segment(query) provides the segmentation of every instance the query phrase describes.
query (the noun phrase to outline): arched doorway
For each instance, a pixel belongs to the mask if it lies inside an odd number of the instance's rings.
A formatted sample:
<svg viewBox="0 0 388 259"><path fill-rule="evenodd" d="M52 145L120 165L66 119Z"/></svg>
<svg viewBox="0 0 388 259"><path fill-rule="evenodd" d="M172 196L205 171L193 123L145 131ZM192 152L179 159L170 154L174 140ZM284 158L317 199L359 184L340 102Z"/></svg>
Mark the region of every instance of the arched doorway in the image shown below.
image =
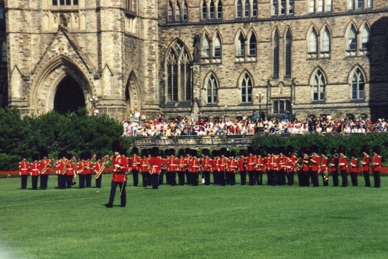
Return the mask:
<svg viewBox="0 0 388 259"><path fill-rule="evenodd" d="M54 110L61 114L65 114L69 112L75 112L78 108L85 107L85 97L81 88L79 84L71 77L67 75L59 84L55 95L54 102Z"/></svg>
<svg viewBox="0 0 388 259"><path fill-rule="evenodd" d="M125 96L127 115L131 114L133 115L137 112L141 112L141 107L138 92L138 81L136 76L134 72L132 72L129 78L127 86L125 90Z"/></svg>

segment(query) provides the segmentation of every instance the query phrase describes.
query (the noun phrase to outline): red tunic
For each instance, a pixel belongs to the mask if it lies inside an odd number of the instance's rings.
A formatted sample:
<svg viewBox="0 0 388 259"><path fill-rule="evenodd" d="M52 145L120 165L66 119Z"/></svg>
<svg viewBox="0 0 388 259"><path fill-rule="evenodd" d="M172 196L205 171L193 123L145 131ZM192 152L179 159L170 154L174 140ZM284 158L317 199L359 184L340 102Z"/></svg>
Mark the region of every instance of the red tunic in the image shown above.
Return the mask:
<svg viewBox="0 0 388 259"><path fill-rule="evenodd" d="M232 159L228 159L228 172L231 172L236 173L237 171L237 161L235 159L231 158Z"/></svg>
<svg viewBox="0 0 388 259"><path fill-rule="evenodd" d="M321 166L320 168L321 172L324 172L328 170L328 158L323 157L321 160Z"/></svg>
<svg viewBox="0 0 388 259"><path fill-rule="evenodd" d="M258 157L257 160L257 168L259 172L264 172L265 170L265 162L264 158L260 157Z"/></svg>
<svg viewBox="0 0 388 259"><path fill-rule="evenodd" d="M319 156L315 156L310 159L311 165L311 171L316 172L320 171L319 170L319 168L320 160L321 160Z"/></svg>
<svg viewBox="0 0 388 259"><path fill-rule="evenodd" d="M140 171L140 166L141 158L135 154L136 155L133 155L130 159L130 164L129 162L131 169L131 170Z"/></svg>
<svg viewBox="0 0 388 259"><path fill-rule="evenodd" d="M116 156L118 157L112 159L114 170L112 176L112 181L119 183L127 181L126 180L126 171L127 171L125 167L126 162L126 159L120 156Z"/></svg>
<svg viewBox="0 0 388 259"><path fill-rule="evenodd" d="M32 164L31 162L29 169L31 177L32 176L39 176L40 172L39 167L39 163L37 162L33 162Z"/></svg>
<svg viewBox="0 0 388 259"><path fill-rule="evenodd" d="M370 157L369 156L364 154L363 156L362 167L362 171L365 172L369 172Z"/></svg>
<svg viewBox="0 0 388 259"><path fill-rule="evenodd" d="M42 175L43 174L48 174L48 172L49 166L51 161L47 159L44 159L40 161L39 165L39 169Z"/></svg>
<svg viewBox="0 0 388 259"><path fill-rule="evenodd" d="M208 157L206 157L202 159L202 167L204 172L211 172L212 168L212 162L210 158Z"/></svg>
<svg viewBox="0 0 388 259"><path fill-rule="evenodd" d="M29 163L27 161L23 160L24 161L19 162L19 174L22 175L28 175Z"/></svg>
<svg viewBox="0 0 388 259"><path fill-rule="evenodd" d="M372 158L372 167L373 171L379 172L380 170L381 172L381 156L377 155L374 155Z"/></svg>
<svg viewBox="0 0 388 259"><path fill-rule="evenodd" d="M193 158L190 164L190 169L189 167L190 172L195 173L199 173L200 169L200 163L198 159L197 158Z"/></svg>
<svg viewBox="0 0 388 259"><path fill-rule="evenodd" d="M149 169L148 158L145 157L141 159L140 164L140 172L143 173L149 173Z"/></svg>
<svg viewBox="0 0 388 259"><path fill-rule="evenodd" d="M342 171L346 171L347 169L347 158L345 157L340 157L339 160L339 170Z"/></svg>
<svg viewBox="0 0 388 259"><path fill-rule="evenodd" d="M161 171L162 165L163 167L163 162L161 158L157 157L151 157L149 160L150 169L150 173L153 174L159 174Z"/></svg>
<svg viewBox="0 0 388 259"><path fill-rule="evenodd" d="M256 160L255 156L251 155L250 154L247 158L247 162L246 167L248 172L252 172L255 171L256 164Z"/></svg>
<svg viewBox="0 0 388 259"><path fill-rule="evenodd" d="M357 173L359 172L358 161L356 158L351 158L350 163L350 172Z"/></svg>
<svg viewBox="0 0 388 259"><path fill-rule="evenodd" d="M245 161L244 157L240 157L238 160L238 169L240 172L244 172L245 168L244 165L245 167Z"/></svg>

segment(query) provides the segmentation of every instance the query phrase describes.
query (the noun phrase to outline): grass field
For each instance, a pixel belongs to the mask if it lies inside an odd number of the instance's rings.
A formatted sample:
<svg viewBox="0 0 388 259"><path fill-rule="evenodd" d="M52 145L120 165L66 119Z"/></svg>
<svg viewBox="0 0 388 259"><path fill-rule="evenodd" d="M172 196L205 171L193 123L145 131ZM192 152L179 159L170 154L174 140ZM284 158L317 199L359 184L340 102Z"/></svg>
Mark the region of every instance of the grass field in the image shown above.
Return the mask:
<svg viewBox="0 0 388 259"><path fill-rule="evenodd" d="M20 190L20 178L0 179L0 258L388 258L388 177L382 177L382 185L380 189L363 187L364 183L360 176L360 187L322 187L316 188L257 186L178 186L172 187L164 185L157 190L149 188L127 186L127 207L108 209L102 205L107 202L110 188L110 176L104 176L102 189L91 188L83 189L74 188L65 190L56 189L56 176L51 176L49 180L49 189L44 191ZM114 205L119 205L119 197L117 193Z"/></svg>

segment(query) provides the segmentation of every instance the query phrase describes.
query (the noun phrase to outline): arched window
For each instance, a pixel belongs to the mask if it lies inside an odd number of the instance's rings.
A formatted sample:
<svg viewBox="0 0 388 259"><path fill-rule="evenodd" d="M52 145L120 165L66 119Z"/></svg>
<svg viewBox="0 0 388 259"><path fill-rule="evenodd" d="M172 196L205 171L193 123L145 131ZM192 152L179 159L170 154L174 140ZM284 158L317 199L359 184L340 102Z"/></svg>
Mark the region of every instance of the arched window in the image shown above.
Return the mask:
<svg viewBox="0 0 388 259"><path fill-rule="evenodd" d="M210 43L209 39L207 35L206 34L204 38L203 38L201 50L201 57L204 58L210 58Z"/></svg>
<svg viewBox="0 0 388 259"><path fill-rule="evenodd" d="M354 26L352 24L351 27L348 33L348 39L347 50L350 51L356 51L357 49L357 32Z"/></svg>
<svg viewBox="0 0 388 259"><path fill-rule="evenodd" d="M244 103L251 103L252 101L252 81L248 74L246 72L241 82L241 101Z"/></svg>
<svg viewBox="0 0 388 259"><path fill-rule="evenodd" d="M363 74L359 68L357 68L354 73L353 77L352 78L352 84L351 82L352 88L352 98L353 100L357 100L364 99L365 89L365 83Z"/></svg>
<svg viewBox="0 0 388 259"><path fill-rule="evenodd" d="M364 0L357 0L357 9L363 9L364 7Z"/></svg>
<svg viewBox="0 0 388 259"><path fill-rule="evenodd" d="M210 8L209 17L210 19L214 19L215 17L215 5L213 0L210 2Z"/></svg>
<svg viewBox="0 0 388 259"><path fill-rule="evenodd" d="M179 2L176 2L175 9L175 21L180 21L181 19L181 15L180 10L181 10Z"/></svg>
<svg viewBox="0 0 388 259"><path fill-rule="evenodd" d="M183 4L183 21L187 21L188 19L188 9L187 4L185 1Z"/></svg>
<svg viewBox="0 0 388 259"><path fill-rule="evenodd" d="M256 57L257 53L257 42L256 37L254 33L252 33L249 41L249 52L248 50L249 56L254 57Z"/></svg>
<svg viewBox="0 0 388 259"><path fill-rule="evenodd" d="M258 17L258 2L257 0L253 0L252 5L252 17Z"/></svg>
<svg viewBox="0 0 388 259"><path fill-rule="evenodd" d="M286 13L286 0L280 0L280 13L281 15L285 15Z"/></svg>
<svg viewBox="0 0 388 259"><path fill-rule="evenodd" d="M370 50L370 35L371 35L369 27L366 24L362 32L361 37L362 35L361 44L361 49L364 50Z"/></svg>
<svg viewBox="0 0 388 259"><path fill-rule="evenodd" d="M211 75L207 83L207 103L212 104L217 103L218 101L218 84L216 78L215 79L214 75Z"/></svg>
<svg viewBox="0 0 388 259"><path fill-rule="evenodd" d="M250 17L250 5L249 0L245 0L244 7L244 16L245 18Z"/></svg>
<svg viewBox="0 0 388 259"><path fill-rule="evenodd" d="M240 33L239 37L238 38L236 44L237 42L236 47L236 56L239 57L244 57L245 55L245 41L244 36Z"/></svg>
<svg viewBox="0 0 388 259"><path fill-rule="evenodd" d="M274 35L273 44L273 77L275 78L279 78L279 38L278 31L276 31Z"/></svg>
<svg viewBox="0 0 388 259"><path fill-rule="evenodd" d="M308 52L311 53L317 53L318 49L317 48L317 41L318 41L317 37L317 33L315 29L313 28L311 32L310 31L309 42Z"/></svg>
<svg viewBox="0 0 388 259"><path fill-rule="evenodd" d="M207 8L206 1L204 0L202 2L202 14L201 16L203 20L207 19Z"/></svg>
<svg viewBox="0 0 388 259"><path fill-rule="evenodd" d="M173 2L169 1L168 6L168 14L167 21L169 22L173 21L173 12L172 3Z"/></svg>
<svg viewBox="0 0 388 259"><path fill-rule="evenodd" d="M190 101L192 96L191 81L191 63L189 58L189 54L183 43L181 41L177 40L172 46L169 51L167 57L167 62L166 67L167 73L167 93L166 97L168 102Z"/></svg>
<svg viewBox="0 0 388 259"><path fill-rule="evenodd" d="M321 48L321 52L326 53L330 52L331 45L330 40L330 33L328 29L329 28L325 28L324 32L323 30L322 39Z"/></svg>
<svg viewBox="0 0 388 259"><path fill-rule="evenodd" d="M7 63L7 45L5 41L6 40L4 40L1 45L1 63Z"/></svg>
<svg viewBox="0 0 388 259"><path fill-rule="evenodd" d="M324 101L325 99L325 90L326 84L325 79L323 74L319 69L315 74L313 79L312 86L313 94L312 92L313 97L313 101Z"/></svg>
<svg viewBox="0 0 388 259"><path fill-rule="evenodd" d="M217 34L213 41L213 57L216 58L221 58L222 54L222 50L221 43L220 39L218 35Z"/></svg>
<svg viewBox="0 0 388 259"><path fill-rule="evenodd" d="M287 30L286 37L285 46L286 44L285 51L285 75L288 77L292 76L291 75L291 71L292 55L292 39L290 30Z"/></svg>
<svg viewBox="0 0 388 259"><path fill-rule="evenodd" d="M220 0L218 1L217 10L217 19L222 19L222 1Z"/></svg>
<svg viewBox="0 0 388 259"><path fill-rule="evenodd" d="M237 18L241 18L242 16L242 0L238 0L237 3Z"/></svg>
<svg viewBox="0 0 388 259"><path fill-rule="evenodd" d="M272 15L278 15L278 10L279 6L278 5L278 0L272 0Z"/></svg>

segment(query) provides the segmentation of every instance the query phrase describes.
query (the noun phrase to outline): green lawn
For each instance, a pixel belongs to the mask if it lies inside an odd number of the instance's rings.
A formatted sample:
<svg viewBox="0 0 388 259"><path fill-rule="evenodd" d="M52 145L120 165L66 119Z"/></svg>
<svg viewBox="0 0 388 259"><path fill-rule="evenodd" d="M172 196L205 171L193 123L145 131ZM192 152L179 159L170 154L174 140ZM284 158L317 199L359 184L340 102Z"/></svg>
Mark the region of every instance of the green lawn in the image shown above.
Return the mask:
<svg viewBox="0 0 388 259"><path fill-rule="evenodd" d="M127 190L128 203L126 209L116 206L112 209L107 209L103 205L108 199L110 188L110 176L104 176L102 189L91 188L83 189L74 188L65 190L56 189L56 176L50 176L49 189L44 191L20 190L20 178L0 179L0 258L265 258L388 258L388 177L382 177L382 189L363 187L364 183L360 176L360 187L322 187L316 188L257 186L178 186L172 187L164 185L157 189L129 186ZM117 193L114 205L119 205L119 197Z"/></svg>

